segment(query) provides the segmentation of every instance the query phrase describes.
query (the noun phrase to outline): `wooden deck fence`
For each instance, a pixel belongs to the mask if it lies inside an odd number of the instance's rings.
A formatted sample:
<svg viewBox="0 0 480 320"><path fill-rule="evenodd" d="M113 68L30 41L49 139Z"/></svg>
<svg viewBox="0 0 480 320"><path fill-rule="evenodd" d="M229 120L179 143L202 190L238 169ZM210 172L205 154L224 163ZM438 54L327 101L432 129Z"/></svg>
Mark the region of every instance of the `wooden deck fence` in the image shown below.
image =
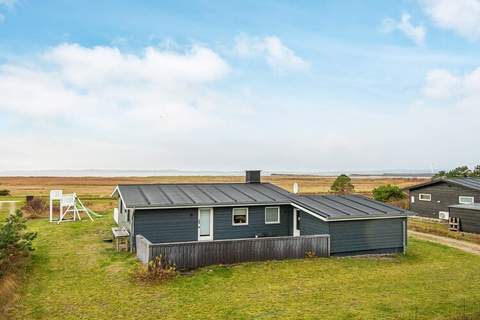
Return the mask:
<svg viewBox="0 0 480 320"><path fill-rule="evenodd" d="M154 244L141 235L136 235L136 253L139 260L146 264L156 257L161 256L170 264L174 265L179 269L194 269L199 267L217 264L229 264L252 261L275 260L293 258L304 258L307 254L311 254L321 257L326 257L330 256L330 239L329 235L319 235L292 237L276 237L209 241L168 243Z"/></svg>

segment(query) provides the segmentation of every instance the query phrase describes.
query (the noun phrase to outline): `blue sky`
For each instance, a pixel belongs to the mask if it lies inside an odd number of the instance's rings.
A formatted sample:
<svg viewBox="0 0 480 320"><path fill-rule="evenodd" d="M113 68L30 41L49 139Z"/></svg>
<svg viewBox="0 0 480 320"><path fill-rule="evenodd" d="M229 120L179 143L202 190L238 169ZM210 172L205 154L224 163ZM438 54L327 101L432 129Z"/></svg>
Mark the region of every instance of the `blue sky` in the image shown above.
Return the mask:
<svg viewBox="0 0 480 320"><path fill-rule="evenodd" d="M235 170L258 168L269 170L315 171L416 169L447 168L462 164L475 164L480 156L475 135L480 109L480 0L328 1L62 1L0 0L0 131L4 152L0 160L0 170L65 169L146 169Z"/></svg>

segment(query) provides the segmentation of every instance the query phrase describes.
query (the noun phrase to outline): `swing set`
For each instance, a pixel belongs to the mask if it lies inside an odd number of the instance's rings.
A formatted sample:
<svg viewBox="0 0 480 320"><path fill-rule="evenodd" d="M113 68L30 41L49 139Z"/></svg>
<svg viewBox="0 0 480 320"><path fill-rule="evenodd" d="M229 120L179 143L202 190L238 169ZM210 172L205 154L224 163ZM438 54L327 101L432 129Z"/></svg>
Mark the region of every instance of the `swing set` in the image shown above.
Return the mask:
<svg viewBox="0 0 480 320"><path fill-rule="evenodd" d="M67 194L63 194L63 190L50 190L50 213L49 217L51 222L57 222L57 224L67 221L78 221L82 220L81 213L84 213L91 221L95 221L92 216L98 217L102 216L98 214L84 206L82 202L78 197L76 193ZM55 217L53 207L55 201L59 201L59 213L58 217Z"/></svg>

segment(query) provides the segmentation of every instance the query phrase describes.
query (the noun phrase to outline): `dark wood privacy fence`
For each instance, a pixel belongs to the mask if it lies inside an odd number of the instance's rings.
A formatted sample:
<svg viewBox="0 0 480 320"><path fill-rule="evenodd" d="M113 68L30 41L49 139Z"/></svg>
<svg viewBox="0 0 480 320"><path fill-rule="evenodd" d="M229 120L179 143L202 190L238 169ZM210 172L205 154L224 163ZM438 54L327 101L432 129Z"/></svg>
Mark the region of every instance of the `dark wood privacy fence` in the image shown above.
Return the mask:
<svg viewBox="0 0 480 320"><path fill-rule="evenodd" d="M319 235L292 237L277 237L208 241L153 244L141 235L136 235L136 252L137 256L143 263L147 263L156 257L161 256L166 259L166 261L180 269L192 269L204 266L219 264L230 264L248 261L275 260L293 258L304 258L307 253L322 257L328 257L330 254L330 239L329 235Z"/></svg>

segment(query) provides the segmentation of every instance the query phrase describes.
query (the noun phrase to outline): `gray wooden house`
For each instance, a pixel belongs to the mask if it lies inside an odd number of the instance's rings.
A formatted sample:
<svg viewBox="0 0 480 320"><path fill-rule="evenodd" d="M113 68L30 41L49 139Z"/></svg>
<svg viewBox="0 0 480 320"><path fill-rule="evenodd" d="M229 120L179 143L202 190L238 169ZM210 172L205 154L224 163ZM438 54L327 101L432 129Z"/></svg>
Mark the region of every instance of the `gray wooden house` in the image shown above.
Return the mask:
<svg viewBox="0 0 480 320"><path fill-rule="evenodd" d="M118 207L119 211L118 224L129 232L132 249L138 248L138 238L147 242L150 252L154 246L174 248L183 245L214 243L234 243L238 240L250 239L247 245L255 247L254 241L265 239L269 239L270 252L275 247L275 238L291 249L304 248L291 243L300 241L307 246L307 241L318 241L315 236L322 236L322 246L328 246L321 255L348 255L366 253L382 253L401 252L405 250L407 235L406 218L407 214L405 210L356 195L300 196L268 183L261 183L260 171L247 171L246 183L196 184L160 184L118 185L112 194L118 198ZM245 258L247 260L261 260L261 256ZM238 261L243 257L232 257L229 261ZM232 251L248 250L241 246ZM288 257L283 253L279 253L278 257ZM153 257L151 251L147 260ZM306 252L296 252L297 256ZM194 264L203 265L208 262Z"/></svg>
<svg viewBox="0 0 480 320"><path fill-rule="evenodd" d="M446 178L444 179L438 179L412 186L408 188L409 194L410 211L412 211L419 216L432 218L449 220L450 217L459 217L465 230L472 230L469 224L475 223L480 225L480 217L477 204L480 203L480 178Z"/></svg>

